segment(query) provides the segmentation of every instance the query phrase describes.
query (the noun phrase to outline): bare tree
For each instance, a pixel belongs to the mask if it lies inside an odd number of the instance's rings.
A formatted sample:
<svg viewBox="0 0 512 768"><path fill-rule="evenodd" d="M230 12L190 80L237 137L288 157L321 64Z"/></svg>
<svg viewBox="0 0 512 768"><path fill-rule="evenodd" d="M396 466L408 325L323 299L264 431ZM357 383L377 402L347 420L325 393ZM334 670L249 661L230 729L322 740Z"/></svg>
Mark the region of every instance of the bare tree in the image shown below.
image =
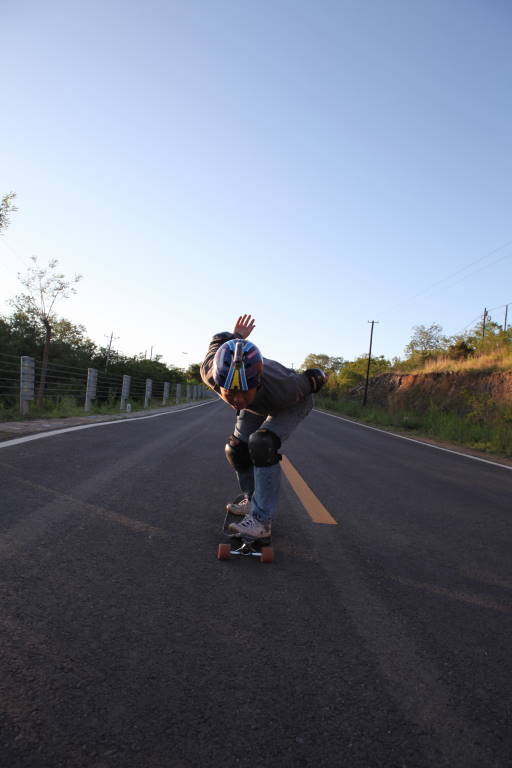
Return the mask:
<svg viewBox="0 0 512 768"><path fill-rule="evenodd" d="M27 292L18 295L10 302L16 310L23 312L36 321L42 324L45 334L41 372L37 397L37 404L41 405L43 400L47 373L49 349L54 326L57 320L55 312L55 305L58 299L68 298L77 292L73 285L80 281L83 275L76 274L72 280L66 280L64 275L55 271L58 261L54 259L49 261L46 268L40 267L36 256L31 256L33 266L29 267L25 275L18 274L18 278Z"/></svg>
<svg viewBox="0 0 512 768"><path fill-rule="evenodd" d="M16 193L11 192L3 196L0 203L0 233L7 227L10 221L10 213L17 211L17 207L15 206L13 202L16 197Z"/></svg>

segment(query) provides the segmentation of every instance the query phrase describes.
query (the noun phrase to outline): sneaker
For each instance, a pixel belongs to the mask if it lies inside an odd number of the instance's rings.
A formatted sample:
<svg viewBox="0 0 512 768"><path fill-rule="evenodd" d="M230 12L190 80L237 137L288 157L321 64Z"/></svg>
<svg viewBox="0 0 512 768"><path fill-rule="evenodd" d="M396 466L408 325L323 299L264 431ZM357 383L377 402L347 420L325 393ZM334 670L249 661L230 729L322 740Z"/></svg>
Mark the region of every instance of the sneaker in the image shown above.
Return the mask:
<svg viewBox="0 0 512 768"><path fill-rule="evenodd" d="M237 515L244 516L248 514L250 510L250 499L244 496L240 499L233 501L235 502L228 503L226 507L227 511L232 514Z"/></svg>
<svg viewBox="0 0 512 768"><path fill-rule="evenodd" d="M233 534L243 537L254 539L266 539L271 537L271 523L262 523L249 514L247 514L241 522L232 523L228 526L228 530Z"/></svg>

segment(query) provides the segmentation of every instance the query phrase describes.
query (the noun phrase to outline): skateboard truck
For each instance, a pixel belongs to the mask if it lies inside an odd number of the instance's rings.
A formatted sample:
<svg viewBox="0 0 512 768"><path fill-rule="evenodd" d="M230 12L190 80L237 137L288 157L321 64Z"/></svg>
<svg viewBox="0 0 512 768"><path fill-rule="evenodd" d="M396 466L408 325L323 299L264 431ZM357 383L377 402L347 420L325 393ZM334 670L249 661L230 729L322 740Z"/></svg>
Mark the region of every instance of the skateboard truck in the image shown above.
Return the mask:
<svg viewBox="0 0 512 768"><path fill-rule="evenodd" d="M232 545L227 543L219 543L216 557L220 560L226 560L233 556L258 557L262 563L269 563L273 562L273 549L271 545L265 544L260 540L256 540L238 539L243 543L237 548L232 548ZM240 538L235 536L232 538Z"/></svg>

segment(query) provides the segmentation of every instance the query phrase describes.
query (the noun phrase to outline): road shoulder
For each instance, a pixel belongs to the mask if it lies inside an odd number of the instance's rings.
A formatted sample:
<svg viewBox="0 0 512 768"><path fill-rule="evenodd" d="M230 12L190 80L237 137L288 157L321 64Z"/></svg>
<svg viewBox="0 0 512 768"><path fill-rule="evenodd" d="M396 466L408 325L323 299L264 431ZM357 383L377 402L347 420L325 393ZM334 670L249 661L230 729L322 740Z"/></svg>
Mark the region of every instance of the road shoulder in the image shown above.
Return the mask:
<svg viewBox="0 0 512 768"><path fill-rule="evenodd" d="M374 424L352 417L345 416L343 413L322 408L315 406L315 410L334 416L359 425L368 427L409 439L416 442L429 444L447 450L501 464L505 466L512 467L512 459L498 455L473 449L461 444L439 440L415 431L412 435L410 430L402 430L398 428L392 428Z"/></svg>
<svg viewBox="0 0 512 768"><path fill-rule="evenodd" d="M123 420L140 418L146 416L175 411L206 400L199 400L166 407L113 414L91 414L80 416L29 419L21 421L0 422L0 442L12 439L54 430L64 429L69 427Z"/></svg>

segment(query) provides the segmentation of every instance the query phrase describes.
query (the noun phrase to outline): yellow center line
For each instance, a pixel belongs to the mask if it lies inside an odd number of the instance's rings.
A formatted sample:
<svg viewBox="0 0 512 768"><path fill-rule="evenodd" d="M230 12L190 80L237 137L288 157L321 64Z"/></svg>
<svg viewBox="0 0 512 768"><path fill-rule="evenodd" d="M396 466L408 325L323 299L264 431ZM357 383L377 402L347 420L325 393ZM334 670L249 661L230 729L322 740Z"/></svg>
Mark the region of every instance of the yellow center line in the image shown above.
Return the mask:
<svg viewBox="0 0 512 768"><path fill-rule="evenodd" d="M117 523L136 532L145 533L162 538L169 538L169 534L166 530L156 527L139 520L127 517L123 515L98 507L97 506L95 513L98 518Z"/></svg>
<svg viewBox="0 0 512 768"><path fill-rule="evenodd" d="M407 578L397 577L394 580L401 584L423 590L427 592L481 607L495 610L504 613L512 613L512 603L498 602L489 597L475 594L457 591L452 591L442 587L432 584L417 582Z"/></svg>
<svg viewBox="0 0 512 768"><path fill-rule="evenodd" d="M333 518L316 496L293 466L287 457L283 455L281 464L283 472L296 494L299 500L302 504L311 518L315 523L331 525L337 525L337 521Z"/></svg>
<svg viewBox="0 0 512 768"><path fill-rule="evenodd" d="M102 507L83 500L78 499L70 495L60 491L31 481L17 476L15 481L21 484L46 493L52 494L55 498L70 502L73 507L78 505L87 509L99 518L120 524L134 531L141 533L145 533L165 539L169 538L170 535L168 531L138 520L133 518L130 518ZM0 461L0 465L14 471L14 466ZM2 543L3 533L0 537L0 544Z"/></svg>

